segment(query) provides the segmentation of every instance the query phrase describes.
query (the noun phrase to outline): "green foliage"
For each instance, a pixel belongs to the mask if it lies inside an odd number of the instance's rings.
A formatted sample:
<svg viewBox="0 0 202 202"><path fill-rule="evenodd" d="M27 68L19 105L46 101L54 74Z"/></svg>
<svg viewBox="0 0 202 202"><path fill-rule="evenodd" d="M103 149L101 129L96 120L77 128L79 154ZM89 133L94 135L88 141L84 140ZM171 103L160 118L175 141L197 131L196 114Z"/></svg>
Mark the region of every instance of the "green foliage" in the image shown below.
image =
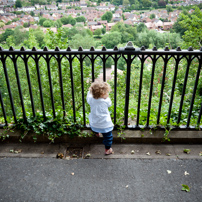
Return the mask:
<svg viewBox="0 0 202 202"><path fill-rule="evenodd" d="M121 34L122 33L118 32L114 31L116 32L111 32L108 34L103 36L102 41L101 39L102 43L103 44L108 48L113 48L119 44L120 42L121 44Z"/></svg>
<svg viewBox="0 0 202 202"><path fill-rule="evenodd" d="M137 27L137 32L140 33L138 32L143 32L147 30L147 28L145 24L143 23L139 23Z"/></svg>
<svg viewBox="0 0 202 202"><path fill-rule="evenodd" d="M86 22L86 18L84 16L80 16L75 18L76 20L76 22L84 22L85 23Z"/></svg>
<svg viewBox="0 0 202 202"><path fill-rule="evenodd" d="M183 34L184 36L184 32L188 29L187 28L182 26L181 24L181 20L182 22L184 20L184 16L185 15L186 16L189 18L190 18L190 14L186 11L185 10L183 11L182 12L177 19L178 20L174 23L173 28L173 32L179 33L181 37ZM182 14L183 14L184 14L183 16Z"/></svg>
<svg viewBox="0 0 202 202"><path fill-rule="evenodd" d="M91 46L95 46L95 43L94 38L88 35L84 35L84 36L80 34L76 34L76 35L72 37L72 39L69 43L70 47L75 48L73 49L78 49L80 46L84 48L85 49L90 49Z"/></svg>
<svg viewBox="0 0 202 202"><path fill-rule="evenodd" d="M3 33L1 38L1 42L3 41L7 41L5 40L10 36L14 34L14 31L11 29L6 29L4 33Z"/></svg>
<svg viewBox="0 0 202 202"><path fill-rule="evenodd" d="M102 33L101 29L97 29L94 31L94 35L100 36Z"/></svg>
<svg viewBox="0 0 202 202"><path fill-rule="evenodd" d="M26 121L21 118L18 119L16 124L5 128L4 132L0 134L0 139L4 140L9 137L8 132L14 132L14 130L19 130L21 131L21 135L20 142L22 142L25 137L30 134L34 132L35 136L33 136L33 141L36 142L38 137L40 136L44 136L48 138L52 144L53 142L54 144L55 139L60 137L66 135L72 138L80 136L85 136L86 138L86 133L83 134L81 131L82 125L78 123L73 123L73 121L71 117L67 117L63 118L62 111L58 110L56 118L53 119L51 114L46 113L46 119L44 119L42 114L38 113L37 112L36 117L32 117L32 116L28 117Z"/></svg>
<svg viewBox="0 0 202 202"><path fill-rule="evenodd" d="M138 33L138 34L134 43L136 45L139 47L144 46L147 48L152 48L152 46L156 46L158 48L163 48L167 45L169 44L169 47L173 49L177 47L181 44L182 40L179 34L173 33L167 33L167 32L162 34L154 30L149 30L149 31Z"/></svg>
<svg viewBox="0 0 202 202"><path fill-rule="evenodd" d="M50 20L46 20L43 22L43 26L46 27L51 27L52 25L52 21Z"/></svg>
<svg viewBox="0 0 202 202"><path fill-rule="evenodd" d="M166 9L168 13L173 11L173 10L172 6L168 5L167 4Z"/></svg>
<svg viewBox="0 0 202 202"><path fill-rule="evenodd" d="M183 14L181 14L182 19L183 19L180 23L180 24L182 27L187 29L184 33L183 37L184 41L184 47L188 47L191 46L194 48L199 49L202 45L202 34L201 30L202 24L202 13L198 7L195 7L194 13L193 11L189 17Z"/></svg>
<svg viewBox="0 0 202 202"><path fill-rule="evenodd" d="M22 4L21 0L16 0L15 5L16 8L19 8L17 7L21 8L22 6Z"/></svg>
<svg viewBox="0 0 202 202"><path fill-rule="evenodd" d="M62 23L62 24L66 25L67 24L71 24L72 26L76 24L76 20L71 16L67 16L69 17L63 17L60 19Z"/></svg>
<svg viewBox="0 0 202 202"><path fill-rule="evenodd" d="M156 17L155 14L151 14L150 17L150 19L154 19Z"/></svg>
<svg viewBox="0 0 202 202"><path fill-rule="evenodd" d="M133 41L137 36L137 32L136 28L129 25L122 23L124 22L121 22L117 23L112 27L111 32L119 32L121 35L121 43L124 43L129 41Z"/></svg>
<svg viewBox="0 0 202 202"><path fill-rule="evenodd" d="M33 11L31 11L30 14L33 18L35 15Z"/></svg>
<svg viewBox="0 0 202 202"><path fill-rule="evenodd" d="M107 20L107 22L110 22L113 16L112 12L111 11L107 11L104 15L102 15L101 19L103 20Z"/></svg>
<svg viewBox="0 0 202 202"><path fill-rule="evenodd" d="M42 18L39 19L39 25L43 26L44 21L48 20L47 19L42 17Z"/></svg>
<svg viewBox="0 0 202 202"><path fill-rule="evenodd" d="M23 25L23 27L27 28L28 27L31 25L27 22L26 21Z"/></svg>
<svg viewBox="0 0 202 202"><path fill-rule="evenodd" d="M62 27L62 23L60 19L59 19L54 22L54 26L58 28Z"/></svg>

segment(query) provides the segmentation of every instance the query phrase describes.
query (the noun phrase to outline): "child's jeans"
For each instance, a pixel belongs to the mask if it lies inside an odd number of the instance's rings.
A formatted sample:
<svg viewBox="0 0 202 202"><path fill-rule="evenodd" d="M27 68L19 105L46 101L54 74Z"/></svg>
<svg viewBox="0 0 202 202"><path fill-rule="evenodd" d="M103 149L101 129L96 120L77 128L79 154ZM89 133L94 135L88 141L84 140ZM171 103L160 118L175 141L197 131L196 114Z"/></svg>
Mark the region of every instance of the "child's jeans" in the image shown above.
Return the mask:
<svg viewBox="0 0 202 202"><path fill-rule="evenodd" d="M112 131L106 133L102 133L104 140L103 141L104 146L105 144L105 149L110 149L113 141L113 138Z"/></svg>

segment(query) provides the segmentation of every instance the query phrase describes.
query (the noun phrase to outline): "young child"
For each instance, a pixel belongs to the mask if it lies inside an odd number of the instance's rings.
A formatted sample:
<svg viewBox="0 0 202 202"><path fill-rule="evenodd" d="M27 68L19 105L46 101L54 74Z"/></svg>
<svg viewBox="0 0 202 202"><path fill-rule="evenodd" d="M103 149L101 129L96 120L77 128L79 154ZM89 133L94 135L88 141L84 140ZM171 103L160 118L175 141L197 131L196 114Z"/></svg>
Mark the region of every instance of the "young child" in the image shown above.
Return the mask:
<svg viewBox="0 0 202 202"><path fill-rule="evenodd" d="M110 87L108 83L101 81L96 81L91 84L89 91L87 95L87 101L90 106L91 110L89 117L89 119L90 125L92 130L97 133L96 136L100 137L100 133L102 133L103 137L104 138L103 143L105 146L105 155L109 155L113 153L113 151L111 147L113 139L112 131L113 129L114 124L112 122L108 108L109 107L111 106L111 100L109 97Z"/></svg>

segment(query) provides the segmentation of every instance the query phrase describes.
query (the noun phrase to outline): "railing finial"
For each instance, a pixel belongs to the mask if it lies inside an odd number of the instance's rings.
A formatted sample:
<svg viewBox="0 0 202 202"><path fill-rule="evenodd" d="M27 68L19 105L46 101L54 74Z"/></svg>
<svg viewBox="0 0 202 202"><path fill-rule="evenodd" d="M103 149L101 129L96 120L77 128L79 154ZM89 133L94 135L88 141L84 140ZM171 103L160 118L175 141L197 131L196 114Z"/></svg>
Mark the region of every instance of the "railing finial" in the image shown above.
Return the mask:
<svg viewBox="0 0 202 202"><path fill-rule="evenodd" d="M188 51L193 51L193 49L191 45L188 49Z"/></svg>
<svg viewBox="0 0 202 202"><path fill-rule="evenodd" d="M118 50L118 47L116 45L113 50L116 51Z"/></svg>
<svg viewBox="0 0 202 202"><path fill-rule="evenodd" d="M21 51L25 51L26 50L24 46L22 46L20 50Z"/></svg>
<svg viewBox="0 0 202 202"><path fill-rule="evenodd" d="M169 47L167 45L164 49L164 51L169 51Z"/></svg>
<svg viewBox="0 0 202 202"><path fill-rule="evenodd" d="M71 47L69 45L66 51L71 51Z"/></svg>
<svg viewBox="0 0 202 202"><path fill-rule="evenodd" d="M176 51L181 51L181 48L178 46L176 49Z"/></svg>
<svg viewBox="0 0 202 202"><path fill-rule="evenodd" d="M142 46L140 50L143 51L145 51L145 49L146 51L145 46Z"/></svg>
<svg viewBox="0 0 202 202"><path fill-rule="evenodd" d="M125 47L125 50L135 50L135 47L134 47L132 42L130 40Z"/></svg>
<svg viewBox="0 0 202 202"><path fill-rule="evenodd" d="M102 51L106 51L107 50L105 46L103 46L102 49Z"/></svg>
<svg viewBox="0 0 202 202"><path fill-rule="evenodd" d="M9 51L14 51L15 49L11 46L9 49Z"/></svg>
<svg viewBox="0 0 202 202"><path fill-rule="evenodd" d="M55 51L60 51L60 48L57 46L55 49Z"/></svg>
<svg viewBox="0 0 202 202"><path fill-rule="evenodd" d="M37 51L36 47L34 47L33 46L32 51Z"/></svg>
<svg viewBox="0 0 202 202"><path fill-rule="evenodd" d="M155 45L152 50L155 51L157 51L157 47Z"/></svg>
<svg viewBox="0 0 202 202"><path fill-rule="evenodd" d="M44 51L48 51L48 48L45 46L43 50Z"/></svg>
<svg viewBox="0 0 202 202"><path fill-rule="evenodd" d="M90 51L95 51L95 48L92 46L90 49Z"/></svg>
<svg viewBox="0 0 202 202"><path fill-rule="evenodd" d="M83 51L83 48L80 46L78 50L79 51Z"/></svg>

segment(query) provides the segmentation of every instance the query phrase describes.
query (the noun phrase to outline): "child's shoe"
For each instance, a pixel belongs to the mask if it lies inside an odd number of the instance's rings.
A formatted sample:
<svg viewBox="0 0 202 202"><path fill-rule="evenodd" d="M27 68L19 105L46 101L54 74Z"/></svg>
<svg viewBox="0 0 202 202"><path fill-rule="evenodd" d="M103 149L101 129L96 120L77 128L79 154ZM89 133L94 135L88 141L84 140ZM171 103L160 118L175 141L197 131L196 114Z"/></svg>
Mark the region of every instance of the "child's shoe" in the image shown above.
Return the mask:
<svg viewBox="0 0 202 202"><path fill-rule="evenodd" d="M105 149L105 155L109 155L114 153L112 148L108 149Z"/></svg>
<svg viewBox="0 0 202 202"><path fill-rule="evenodd" d="M95 137L102 137L102 135L103 134L99 133L94 134L97 136Z"/></svg>

